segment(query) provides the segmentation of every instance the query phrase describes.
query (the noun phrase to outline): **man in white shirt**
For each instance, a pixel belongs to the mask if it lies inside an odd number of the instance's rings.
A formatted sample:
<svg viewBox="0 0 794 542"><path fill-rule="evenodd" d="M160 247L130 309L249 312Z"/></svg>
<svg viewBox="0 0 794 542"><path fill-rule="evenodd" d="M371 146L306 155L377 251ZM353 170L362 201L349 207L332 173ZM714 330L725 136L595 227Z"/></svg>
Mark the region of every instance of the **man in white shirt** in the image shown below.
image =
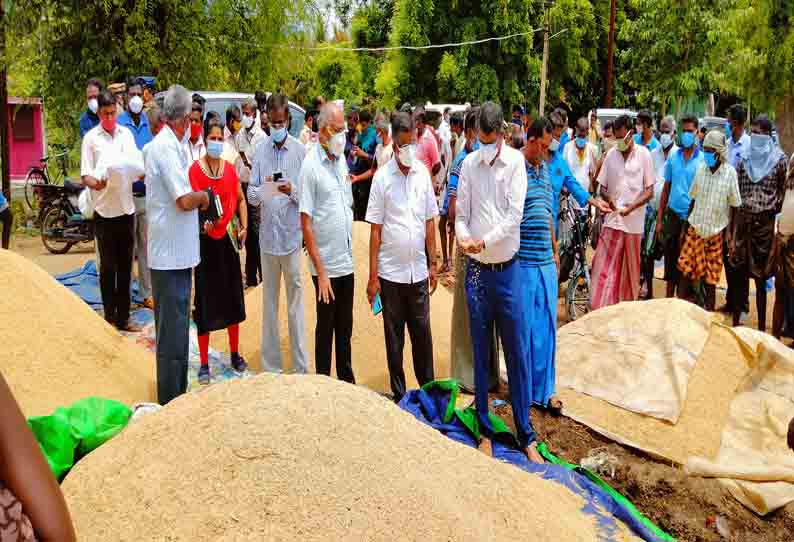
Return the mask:
<svg viewBox="0 0 794 542"><path fill-rule="evenodd" d="M286 288L289 329L293 372L302 374L307 372L308 362L306 352L301 263L302 236L299 213L300 186L297 182L305 155L305 147L288 133L289 117L289 102L286 96L278 94L270 94L267 107L271 124L271 136L258 146L252 160L253 166L250 184L248 188L248 198L254 213L262 216L258 238L260 245L263 289L263 307L262 370L269 372L281 373L283 369L279 333L279 306L281 279L283 275ZM278 194L273 196L269 189L278 186Z"/></svg>
<svg viewBox="0 0 794 542"><path fill-rule="evenodd" d="M615 119L614 132L618 142L615 150L607 154L598 176L602 197L614 211L606 215L593 261L592 280L592 310L626 301L637 301L639 293L641 240L644 228L645 206L652 197L655 177L650 153L646 147L636 142L633 136L632 121L626 114Z"/></svg>
<svg viewBox="0 0 794 542"><path fill-rule="evenodd" d="M368 202L366 220L371 224L370 247L370 272L367 294L371 306L377 295L381 297L389 374L394 401L399 403L406 391L405 376L403 368L403 350L406 324L410 335L415 375L420 386L434 380L433 351L429 309L430 297L437 285L435 263L435 238L434 219L438 214L431 177L423 163L415 158L415 147L412 143L413 129L410 114L398 112L392 116L391 123L395 156L376 172Z"/></svg>
<svg viewBox="0 0 794 542"><path fill-rule="evenodd" d="M493 429L488 412L488 398L491 332L495 323L504 348L512 408L519 444L532 462L543 462L536 448L535 435L529 417L531 377L527 353L527 335L520 301L521 275L517 257L520 241L520 230L527 188L527 175L523 154L505 144L502 135L503 117L501 107L492 102L487 102L480 108L479 125L480 148L465 159L461 169L457 194L455 225L460 248L470 256L466 278L466 291L469 310L475 366L475 403L482 433L488 438L492 437Z"/></svg>
<svg viewBox="0 0 794 542"><path fill-rule="evenodd" d="M341 380L355 384L352 366L351 343L353 320L353 304L354 282L352 248L353 197L344 153L346 140L345 121L342 109L336 103L327 103L322 109L318 119L319 129L319 141L306 156L299 176L301 225L306 248L310 258L310 269L317 294L317 320L315 334L315 357L317 373L329 376L331 367L331 350L335 340L337 377Z"/></svg>
<svg viewBox="0 0 794 542"><path fill-rule="evenodd" d="M236 164L239 178L246 200L249 223L249 232L245 242L246 259L245 264L246 287L253 287L257 285L262 274L259 233L261 220L259 208L251 204L248 198L248 189L254 157L258 146L268 137L256 121L257 109L257 102L253 99L246 99L242 105L242 127L235 136L235 143L239 156Z"/></svg>
<svg viewBox="0 0 794 542"><path fill-rule="evenodd" d="M188 159L188 165L192 165L196 161L202 158L207 153L203 135L203 106L198 102L194 100L191 107L190 120L189 137L184 143L184 151Z"/></svg>
<svg viewBox="0 0 794 542"><path fill-rule="evenodd" d="M158 396L159 404L164 405L186 391L187 384L192 276L193 268L200 262L198 209L206 210L210 202L206 192L193 192L187 176L188 159L182 142L190 130L191 97L187 90L175 84L166 93L163 109L166 125L146 147L144 156L147 197L146 202L148 221L148 252L155 306L156 346Z"/></svg>
<svg viewBox="0 0 794 542"><path fill-rule="evenodd" d="M589 126L586 118L582 117L576 122L575 138L572 145L566 145L563 149L563 156L570 169L572 174L583 188L588 192L592 192L592 182L595 177L597 167L596 150L595 146L588 142L588 138ZM571 198L574 205L578 206L578 202Z"/></svg>
<svg viewBox="0 0 794 542"><path fill-rule="evenodd" d="M98 96L100 124L87 132L82 141L81 164L82 183L93 190L95 205L95 232L100 261L99 278L105 321L124 331L140 331L129 322L130 310L130 291L135 229L135 208L131 184L137 179L126 173L116 172L111 173L111 167L130 160L142 163L142 158L132 134L126 127L117 124L117 113L116 100L110 92L104 90Z"/></svg>

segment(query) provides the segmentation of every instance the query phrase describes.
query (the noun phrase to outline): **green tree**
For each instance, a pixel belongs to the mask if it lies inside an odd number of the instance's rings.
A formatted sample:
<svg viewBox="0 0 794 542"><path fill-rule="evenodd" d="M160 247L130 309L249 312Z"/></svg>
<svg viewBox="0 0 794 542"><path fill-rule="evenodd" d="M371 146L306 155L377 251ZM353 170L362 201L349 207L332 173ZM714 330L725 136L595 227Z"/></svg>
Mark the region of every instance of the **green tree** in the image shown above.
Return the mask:
<svg viewBox="0 0 794 542"><path fill-rule="evenodd" d="M629 0L638 15L632 20L626 20L620 31L620 38L630 45L620 53L625 67L621 77L638 90L637 104L652 107L659 101L663 112L672 99L679 102L685 98L704 95L712 89L712 70L710 64L710 56L718 42L712 28L722 23L711 4L684 0Z"/></svg>
<svg viewBox="0 0 794 542"><path fill-rule="evenodd" d="M394 10L394 0L378 0L364 6L357 11L352 19L351 33L354 46L358 48L376 48L388 45L389 37L389 26ZM361 52L356 55L359 61L363 78L363 93L369 97L375 94L375 80L385 58L385 54L381 52Z"/></svg>

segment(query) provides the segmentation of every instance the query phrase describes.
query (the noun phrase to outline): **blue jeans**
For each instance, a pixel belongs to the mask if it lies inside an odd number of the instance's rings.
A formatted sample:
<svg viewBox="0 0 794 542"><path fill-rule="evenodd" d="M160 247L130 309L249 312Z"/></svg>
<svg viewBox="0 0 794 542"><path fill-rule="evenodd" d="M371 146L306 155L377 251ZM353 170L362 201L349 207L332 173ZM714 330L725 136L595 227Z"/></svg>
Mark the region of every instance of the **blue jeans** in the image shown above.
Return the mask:
<svg viewBox="0 0 794 542"><path fill-rule="evenodd" d="M475 369L475 402L480 428L483 435L489 438L494 434L488 411L488 396L490 368L492 331L495 323L503 346L508 374L508 384L519 445L524 449L535 440L535 433L529 418L530 398L532 384L527 351L527 331L524 321L524 310L522 306L521 267L516 258L512 264L500 271L489 270L473 259L469 259L465 285L468 303Z"/></svg>
<svg viewBox="0 0 794 542"><path fill-rule="evenodd" d="M157 270L151 269L151 278L155 309L157 378L158 402L164 406L173 399L186 392L189 350L189 339L192 278L192 269L172 270Z"/></svg>

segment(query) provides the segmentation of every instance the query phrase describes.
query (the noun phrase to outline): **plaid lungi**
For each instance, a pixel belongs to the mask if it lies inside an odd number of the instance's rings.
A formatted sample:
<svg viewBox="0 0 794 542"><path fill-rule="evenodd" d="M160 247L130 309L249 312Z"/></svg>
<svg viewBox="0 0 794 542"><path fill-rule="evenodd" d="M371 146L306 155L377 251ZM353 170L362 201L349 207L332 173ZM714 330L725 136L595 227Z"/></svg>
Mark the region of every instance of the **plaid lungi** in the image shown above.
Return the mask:
<svg viewBox="0 0 794 542"><path fill-rule="evenodd" d="M707 284L714 285L718 284L722 272L723 262L722 242L723 236L722 232L708 238L704 238L697 234L694 228L690 225L686 232L677 264L679 271L688 279L692 281L704 279Z"/></svg>

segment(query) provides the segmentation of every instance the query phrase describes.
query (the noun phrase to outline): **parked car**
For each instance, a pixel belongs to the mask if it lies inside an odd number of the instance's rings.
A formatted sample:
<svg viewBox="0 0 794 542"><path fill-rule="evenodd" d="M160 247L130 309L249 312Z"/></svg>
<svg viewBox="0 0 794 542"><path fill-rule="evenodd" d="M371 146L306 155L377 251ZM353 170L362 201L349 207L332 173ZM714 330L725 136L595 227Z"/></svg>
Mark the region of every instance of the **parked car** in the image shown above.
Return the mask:
<svg viewBox="0 0 794 542"><path fill-rule="evenodd" d="M610 121L614 122L619 117L623 115L628 115L632 120L636 120L637 114L636 112L626 109L597 109L596 113L599 122L602 128L606 123Z"/></svg>
<svg viewBox="0 0 794 542"><path fill-rule="evenodd" d="M451 113L461 112L465 112L471 107L469 103L463 104L434 104L430 102L427 102L424 107L426 112L431 112L435 113L442 114L445 109L449 107Z"/></svg>
<svg viewBox="0 0 794 542"><path fill-rule="evenodd" d="M239 107L245 99L249 98L253 99L255 94L249 93L205 91L192 91L191 89L190 94L197 93L206 99L205 108L205 114L210 111L218 113L225 124L226 117L226 111L230 106L235 105ZM291 101L289 102L290 118L290 125L289 132L295 139L299 137L305 122L305 110L300 106ZM165 92L161 92L156 95L156 100L165 96ZM257 124L259 121L257 112L257 114Z"/></svg>
<svg viewBox="0 0 794 542"><path fill-rule="evenodd" d="M707 132L716 129L720 129L724 130L725 126L728 122L728 119L721 117L707 116L699 119L699 127L704 128L705 126Z"/></svg>

